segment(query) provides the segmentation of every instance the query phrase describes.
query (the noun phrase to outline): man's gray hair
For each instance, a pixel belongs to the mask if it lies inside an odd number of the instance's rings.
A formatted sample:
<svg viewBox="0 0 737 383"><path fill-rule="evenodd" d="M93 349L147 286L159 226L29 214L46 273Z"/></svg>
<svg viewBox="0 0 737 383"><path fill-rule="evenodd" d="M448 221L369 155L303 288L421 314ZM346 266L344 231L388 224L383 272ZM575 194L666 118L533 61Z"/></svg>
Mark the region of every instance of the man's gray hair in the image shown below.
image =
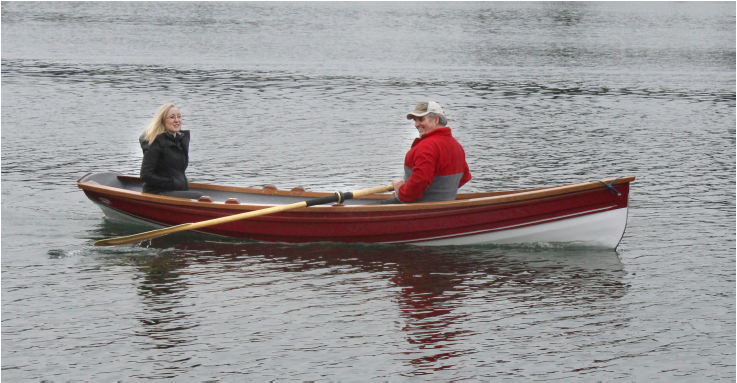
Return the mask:
<svg viewBox="0 0 737 383"><path fill-rule="evenodd" d="M447 119L444 115L430 112L427 116L431 119L434 120L435 117L439 117L440 118L439 123L442 127L446 127L448 123Z"/></svg>

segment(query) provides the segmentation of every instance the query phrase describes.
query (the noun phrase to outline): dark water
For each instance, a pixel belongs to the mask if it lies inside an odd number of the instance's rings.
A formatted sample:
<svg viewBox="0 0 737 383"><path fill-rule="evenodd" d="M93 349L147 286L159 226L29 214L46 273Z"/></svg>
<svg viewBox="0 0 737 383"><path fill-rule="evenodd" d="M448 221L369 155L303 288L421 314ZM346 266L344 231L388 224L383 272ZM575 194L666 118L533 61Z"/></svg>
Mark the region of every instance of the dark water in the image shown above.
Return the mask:
<svg viewBox="0 0 737 383"><path fill-rule="evenodd" d="M134 380L150 378L189 380L293 379L298 380L622 380L735 381L735 3L635 3L53 3L2 2L2 377L6 380ZM455 136L465 146L474 179L461 191L507 190L634 175L628 229L617 251L547 246L427 248L324 244L292 245L223 240L197 234L178 234L135 245L93 248L95 240L141 232L143 228L108 221L74 184L85 172L114 170L136 176L142 158L136 140L160 103L179 103L192 137L190 180L242 186L303 186L310 190L351 190L381 185L402 174L402 158L417 132L403 117L419 100L437 100L445 109Z"/></svg>

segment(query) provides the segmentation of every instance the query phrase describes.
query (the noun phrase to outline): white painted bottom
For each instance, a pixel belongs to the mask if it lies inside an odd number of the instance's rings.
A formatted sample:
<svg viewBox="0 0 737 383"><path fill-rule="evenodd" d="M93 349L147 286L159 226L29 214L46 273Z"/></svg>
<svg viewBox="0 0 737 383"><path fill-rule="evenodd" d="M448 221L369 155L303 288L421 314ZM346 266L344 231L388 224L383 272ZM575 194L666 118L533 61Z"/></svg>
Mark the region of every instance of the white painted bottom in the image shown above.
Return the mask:
<svg viewBox="0 0 737 383"><path fill-rule="evenodd" d="M573 243L585 246L605 247L613 249L617 247L625 231L628 212L628 208L621 208L567 219L518 228L501 229L497 231L477 234L472 233L459 237L447 238L439 237L424 241L411 243L412 245L429 246L499 244Z"/></svg>

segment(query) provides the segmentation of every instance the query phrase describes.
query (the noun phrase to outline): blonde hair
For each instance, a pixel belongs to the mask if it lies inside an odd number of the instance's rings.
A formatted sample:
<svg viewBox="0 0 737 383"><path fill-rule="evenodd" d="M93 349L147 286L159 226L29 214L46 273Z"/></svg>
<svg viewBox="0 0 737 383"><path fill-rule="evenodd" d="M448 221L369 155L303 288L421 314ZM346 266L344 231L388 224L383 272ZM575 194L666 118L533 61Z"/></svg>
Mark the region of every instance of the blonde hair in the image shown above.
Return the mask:
<svg viewBox="0 0 737 383"><path fill-rule="evenodd" d="M165 127L164 122L166 115L171 108L177 106L172 103L168 103L161 106L157 111L149 126L145 129L144 134L145 139L149 145L154 141L157 136L165 132Z"/></svg>

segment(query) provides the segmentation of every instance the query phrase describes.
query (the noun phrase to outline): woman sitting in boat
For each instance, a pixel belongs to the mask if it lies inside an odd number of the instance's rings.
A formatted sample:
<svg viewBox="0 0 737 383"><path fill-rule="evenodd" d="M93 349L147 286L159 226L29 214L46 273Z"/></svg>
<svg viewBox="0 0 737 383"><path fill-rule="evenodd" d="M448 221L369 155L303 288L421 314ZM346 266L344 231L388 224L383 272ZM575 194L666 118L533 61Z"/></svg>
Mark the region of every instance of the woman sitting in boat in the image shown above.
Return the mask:
<svg viewBox="0 0 737 383"><path fill-rule="evenodd" d="M182 198L196 199L202 196L201 192L189 191L189 183L185 174L188 164L188 151L191 133L187 130L181 130L182 118L178 107L170 103L161 106L150 124L139 139L140 144L144 154L140 172L140 176L143 181L142 192Z"/></svg>

